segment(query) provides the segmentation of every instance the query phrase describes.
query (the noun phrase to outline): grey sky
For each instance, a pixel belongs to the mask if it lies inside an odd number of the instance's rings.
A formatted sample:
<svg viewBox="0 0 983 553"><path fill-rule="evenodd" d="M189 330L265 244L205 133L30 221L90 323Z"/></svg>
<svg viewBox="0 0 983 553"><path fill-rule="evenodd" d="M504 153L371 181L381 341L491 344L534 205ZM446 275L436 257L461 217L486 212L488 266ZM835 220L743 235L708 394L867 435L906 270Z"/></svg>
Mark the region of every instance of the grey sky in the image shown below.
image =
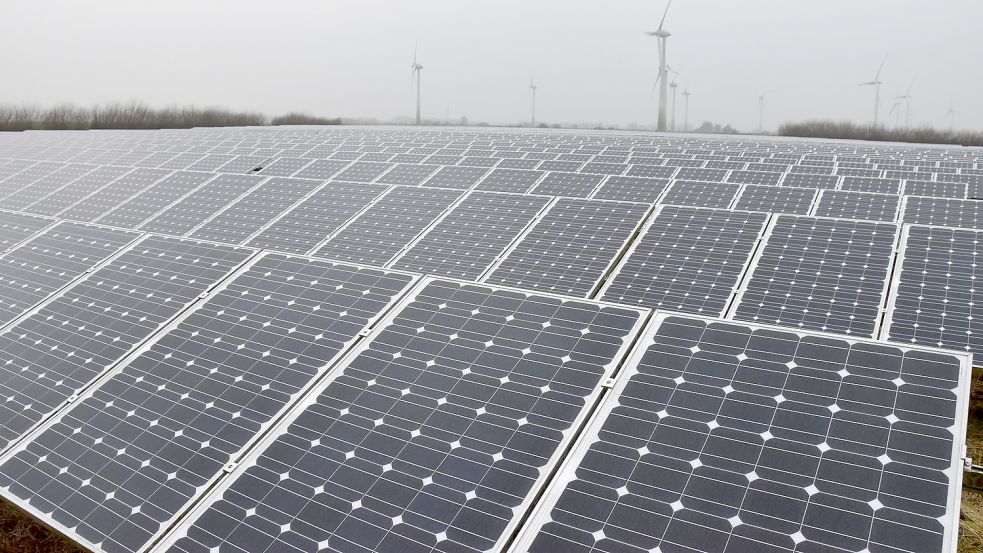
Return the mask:
<svg viewBox="0 0 983 553"><path fill-rule="evenodd" d="M503 123L529 119L529 77L534 71L539 89L539 120L554 122L654 123L656 103L650 92L657 70L657 42L642 32L657 27L665 1L501 0L281 0L56 1L4 0L0 20L0 103L92 103L137 99L153 104L190 103L275 112L298 110L324 115L389 118L413 113L410 66L416 38L423 71L424 117L468 116L470 120ZM949 104L957 111L957 127L983 128L983 37L983 3L979 0L676 0L667 20L669 65L680 71L679 83L692 89L690 124L711 120L747 130L757 127L757 95L771 89L766 105L766 127L807 118L870 120L873 110L873 90L856 84L871 79L885 53L888 57L882 76L882 118L913 80L912 122L945 126Z"/></svg>

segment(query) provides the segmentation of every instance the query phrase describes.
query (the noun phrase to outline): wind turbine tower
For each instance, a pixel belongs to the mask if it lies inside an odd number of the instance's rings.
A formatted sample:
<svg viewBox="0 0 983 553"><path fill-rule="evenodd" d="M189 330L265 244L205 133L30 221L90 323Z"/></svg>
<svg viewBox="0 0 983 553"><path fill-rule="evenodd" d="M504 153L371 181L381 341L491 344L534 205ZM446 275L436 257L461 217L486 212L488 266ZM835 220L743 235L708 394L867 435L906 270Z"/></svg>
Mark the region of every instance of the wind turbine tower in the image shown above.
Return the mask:
<svg viewBox="0 0 983 553"><path fill-rule="evenodd" d="M764 103L766 96L772 91L768 91L760 95L758 99L759 101L759 123L758 130L759 134L764 132L763 128L764 112Z"/></svg>
<svg viewBox="0 0 983 553"><path fill-rule="evenodd" d="M534 127L536 126L536 93L537 87L534 82L534 77L532 77L530 81L529 89L531 92L531 126Z"/></svg>
<svg viewBox="0 0 983 553"><path fill-rule="evenodd" d="M676 117L677 111L676 107L677 105L676 101L677 97L676 95L678 87L675 77L672 82L669 86L672 90L672 105L671 128L672 131L676 131Z"/></svg>
<svg viewBox="0 0 983 553"><path fill-rule="evenodd" d="M883 83L879 78L885 62L886 62L886 56L885 56L873 80L869 82L860 83L860 86L873 86L875 90L875 97L874 110L873 125L875 128L878 126L880 95L880 88Z"/></svg>
<svg viewBox="0 0 983 553"><path fill-rule="evenodd" d="M895 100L903 100L905 104L905 115L904 119L905 123L905 129L910 127L911 102L910 101L912 97L911 94L911 89L914 83L908 87L908 88L905 94L901 96L896 97Z"/></svg>
<svg viewBox="0 0 983 553"><path fill-rule="evenodd" d="M421 78L423 66L417 62L417 50L415 47L413 61L411 68L412 71L411 76L411 80L414 76L416 79L416 104L415 119L416 125L421 125L422 121L421 116Z"/></svg>
<svg viewBox="0 0 983 553"><path fill-rule="evenodd" d="M956 111L951 107L945 115L946 118L947 116L950 120L950 132L955 132L955 121Z"/></svg>
<svg viewBox="0 0 983 553"><path fill-rule="evenodd" d="M667 108L668 90L666 58L667 38L672 34L663 28L669 8L672 5L670 0L667 5L661 22L657 30L646 32L649 36L653 36L657 37L659 50L659 72L656 80L660 87L657 130L664 132L667 128L666 114Z"/></svg>
<svg viewBox="0 0 983 553"><path fill-rule="evenodd" d="M684 133L689 131L688 117L689 111L689 98L691 94L688 89L688 86L684 90L683 95L685 100L684 105Z"/></svg>

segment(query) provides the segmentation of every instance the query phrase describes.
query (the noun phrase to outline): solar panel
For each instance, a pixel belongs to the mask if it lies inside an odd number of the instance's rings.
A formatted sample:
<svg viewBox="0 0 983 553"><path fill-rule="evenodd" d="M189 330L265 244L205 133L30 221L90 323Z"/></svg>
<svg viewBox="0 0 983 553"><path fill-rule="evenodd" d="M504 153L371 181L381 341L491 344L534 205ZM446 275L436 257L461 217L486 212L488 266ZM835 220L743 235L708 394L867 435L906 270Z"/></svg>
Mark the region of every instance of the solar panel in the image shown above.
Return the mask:
<svg viewBox="0 0 983 553"><path fill-rule="evenodd" d="M715 183L687 181L675 180L659 202L664 204L699 207L718 208L728 208L741 189L741 184L725 183Z"/></svg>
<svg viewBox="0 0 983 553"><path fill-rule="evenodd" d="M239 155L228 162L215 169L216 172L225 173L247 173L261 167L268 157L264 155Z"/></svg>
<svg viewBox="0 0 983 553"><path fill-rule="evenodd" d="M670 179L674 177L678 168L674 166L653 165L641 164L635 164L630 168L626 174L628 176L663 179Z"/></svg>
<svg viewBox="0 0 983 553"><path fill-rule="evenodd" d="M618 364L644 317L639 311L593 303L439 280L428 282L366 342L286 419L279 434L264 441L161 548L172 553L224 552L306 550L399 553L422 551L501 551L600 392L600 383Z"/></svg>
<svg viewBox="0 0 983 553"><path fill-rule="evenodd" d="M508 252L482 281L487 283L580 297L589 297L593 294L649 211L649 204L643 204L559 198L540 219Z"/></svg>
<svg viewBox="0 0 983 553"><path fill-rule="evenodd" d="M501 168L522 169L535 169L541 161L532 159L505 159L500 161L496 168L501 169Z"/></svg>
<svg viewBox="0 0 983 553"><path fill-rule="evenodd" d="M531 193L536 194L585 198L590 196L597 187L605 179L601 175L577 173L570 173L554 171L549 173L532 189Z"/></svg>
<svg viewBox="0 0 983 553"><path fill-rule="evenodd" d="M892 178L864 177L848 176L843 178L839 190L888 194L899 195L901 187L901 179Z"/></svg>
<svg viewBox="0 0 983 553"><path fill-rule="evenodd" d="M49 176L55 173L67 165L63 163L51 162L39 162L35 164L14 172L5 178L0 183L0 198L4 198L33 183Z"/></svg>
<svg viewBox="0 0 983 553"><path fill-rule="evenodd" d="M734 210L757 211L775 213L782 213L806 215L810 212L818 191L810 188L779 187L767 185L753 185L749 184L743 188L734 204Z"/></svg>
<svg viewBox="0 0 983 553"><path fill-rule="evenodd" d="M5 448L132 351L167 322L252 254L251 250L155 236L148 236L44 305L36 312L5 329L0 338L0 390L6 400L0 404L0 450Z"/></svg>
<svg viewBox="0 0 983 553"><path fill-rule="evenodd" d="M114 181L111 186L107 186L95 191L89 195L78 199L75 203L55 215L61 218L78 221L90 222L98 218L126 200L149 187L156 182L171 174L171 170L150 168L138 168Z"/></svg>
<svg viewBox="0 0 983 553"><path fill-rule="evenodd" d="M212 173L178 171L158 181L125 201L96 219L97 223L128 228L134 228L188 194L197 189L216 175Z"/></svg>
<svg viewBox="0 0 983 553"><path fill-rule="evenodd" d="M341 160L319 160L315 161L294 175L296 178L304 178L326 180L331 178L342 170L350 165L350 162Z"/></svg>
<svg viewBox="0 0 983 553"><path fill-rule="evenodd" d="M358 161L351 164L337 175L337 180L352 182L371 182L391 168L394 164L381 162L366 162Z"/></svg>
<svg viewBox="0 0 983 553"><path fill-rule="evenodd" d="M540 180L545 173L540 171L517 169L510 169L496 168L487 174L476 186L476 190L513 193L526 193Z"/></svg>
<svg viewBox="0 0 983 553"><path fill-rule="evenodd" d="M390 188L375 184L329 182L297 205L270 222L252 238L245 245L295 253L308 253L326 238L367 207L378 197Z"/></svg>
<svg viewBox="0 0 983 553"><path fill-rule="evenodd" d="M335 264L326 261L272 254L259 259L128 363L8 456L0 469L0 486L54 527L72 531L96 549L109 552L141 550L223 473L223 466L234 460L317 378L326 373L367 327L395 302L416 278L410 275ZM31 485L40 478L47 482L43 487Z"/></svg>
<svg viewBox="0 0 983 553"><path fill-rule="evenodd" d="M193 165L205 157L203 154L198 153L186 152L178 155L169 161L162 163L159 167L164 169L179 170L186 170Z"/></svg>
<svg viewBox="0 0 983 553"><path fill-rule="evenodd" d="M983 227L983 202L960 199L913 196L904 196L902 203L902 221L906 223L974 229Z"/></svg>
<svg viewBox="0 0 983 553"><path fill-rule="evenodd" d="M70 164L24 187L0 200L0 208L19 211L66 185L95 170L98 166L83 164Z"/></svg>
<svg viewBox="0 0 983 553"><path fill-rule="evenodd" d="M570 172L576 172L584 165L583 162L577 161L549 160L544 160L535 168L545 171Z"/></svg>
<svg viewBox="0 0 983 553"><path fill-rule="evenodd" d="M269 176L290 177L316 160L311 158L295 157L280 157L265 166L257 173L260 175Z"/></svg>
<svg viewBox="0 0 983 553"><path fill-rule="evenodd" d="M782 181L781 186L786 187L802 187L822 189L833 189L837 187L839 183L839 177L831 175L819 174L793 173L787 173Z"/></svg>
<svg viewBox="0 0 983 553"><path fill-rule="evenodd" d="M387 184L413 186L418 186L441 167L434 165L402 164L398 164L374 181L380 184Z"/></svg>
<svg viewBox="0 0 983 553"><path fill-rule="evenodd" d="M821 190L812 215L820 216L892 222L897 219L899 210L900 196L893 194L883 194L834 190Z"/></svg>
<svg viewBox="0 0 983 553"><path fill-rule="evenodd" d="M392 266L399 269L468 280L475 280L484 273L543 209L550 201L549 197L473 191L393 261Z"/></svg>
<svg viewBox="0 0 983 553"><path fill-rule="evenodd" d="M193 238L236 244L240 244L270 221L304 198L321 185L322 181L306 179L272 177L188 234Z"/></svg>
<svg viewBox="0 0 983 553"><path fill-rule="evenodd" d="M665 314L646 331L628 366L564 467L513 550L535 553L563 553L669 551L748 553L878 551L929 553L951 551L957 534L961 446L953 436L965 427L965 392L970 364L968 356Z"/></svg>
<svg viewBox="0 0 983 553"><path fill-rule="evenodd" d="M736 170L730 172L727 178L727 182L761 185L778 185L783 175L782 173L775 172L753 171L742 171Z"/></svg>
<svg viewBox="0 0 983 553"><path fill-rule="evenodd" d="M54 216L83 198L109 184L133 170L127 167L104 166L97 169L54 191L28 206L24 207L23 211L40 215Z"/></svg>
<svg viewBox="0 0 983 553"><path fill-rule="evenodd" d="M769 214L671 206L659 206L612 275L605 283L599 295L601 299L624 304L702 314L722 314L729 303L768 221Z"/></svg>
<svg viewBox="0 0 983 553"><path fill-rule="evenodd" d="M964 183L928 181L921 180L907 180L904 185L903 195L926 196L956 198L968 198L967 185Z"/></svg>
<svg viewBox="0 0 983 553"><path fill-rule="evenodd" d="M205 156L185 168L192 171L215 171L220 167L235 158L237 156L230 154L221 154L213 153Z"/></svg>
<svg viewBox="0 0 983 553"><path fill-rule="evenodd" d="M140 226L140 230L181 236L190 231L226 207L264 182L267 178L250 175L220 174L164 210Z"/></svg>
<svg viewBox="0 0 983 553"><path fill-rule="evenodd" d="M731 317L737 320L868 337L874 337L879 321L891 268L899 226L895 224L784 215L775 217L752 264L751 274L739 292Z"/></svg>
<svg viewBox="0 0 983 553"><path fill-rule="evenodd" d="M24 314L47 297L92 269L139 237L140 233L69 222L61 222L26 240L0 257L0 328Z"/></svg>
<svg viewBox="0 0 983 553"><path fill-rule="evenodd" d="M591 173L605 175L622 175L629 167L629 165L624 163L602 163L597 161L586 163L580 170L581 173Z"/></svg>
<svg viewBox="0 0 983 553"><path fill-rule="evenodd" d="M611 176L604 181L591 197L592 199L650 203L655 203L661 196L669 184L669 180L662 179L616 176Z"/></svg>
<svg viewBox="0 0 983 553"><path fill-rule="evenodd" d="M0 211L0 253L6 252L17 244L39 232L56 221L52 219L33 215L12 212Z"/></svg>
<svg viewBox="0 0 983 553"><path fill-rule="evenodd" d="M728 170L693 167L683 167L676 173L675 178L679 180L685 180L706 182L719 183L724 182L729 172Z"/></svg>
<svg viewBox="0 0 983 553"><path fill-rule="evenodd" d="M317 255L328 258L361 263L381 267L389 263L397 254L433 222L462 195L461 191L397 186L376 201L373 205L349 222L317 250Z"/></svg>
<svg viewBox="0 0 983 553"><path fill-rule="evenodd" d="M448 166L442 168L431 177L424 182L422 186L462 190L470 188L480 181L489 170L484 168Z"/></svg>
<svg viewBox="0 0 983 553"><path fill-rule="evenodd" d="M976 301L977 259L981 232L948 228L907 225L902 229L901 252L889 294L888 311L882 336L887 340L928 346L949 348L974 354L983 353L983 332L978 327L983 318L979 312L981 308Z"/></svg>

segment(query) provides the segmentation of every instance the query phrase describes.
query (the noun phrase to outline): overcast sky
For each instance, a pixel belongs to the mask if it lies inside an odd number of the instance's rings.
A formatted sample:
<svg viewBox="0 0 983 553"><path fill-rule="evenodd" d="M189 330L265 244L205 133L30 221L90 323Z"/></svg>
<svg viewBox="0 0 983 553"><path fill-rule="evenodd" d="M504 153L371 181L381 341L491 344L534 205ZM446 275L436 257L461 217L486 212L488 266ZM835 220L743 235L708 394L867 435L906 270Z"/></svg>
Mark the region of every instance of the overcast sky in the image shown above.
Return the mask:
<svg viewBox="0 0 983 553"><path fill-rule="evenodd" d="M94 103L138 99L154 105L193 103L275 113L297 110L328 116L391 118L412 115L414 101L410 65L416 40L423 69L423 117L466 116L473 122L509 123L529 119L529 78L536 73L539 121L653 124L657 105L651 91L657 71L657 41L642 32L658 27L665 1L511 0L178 0L156 1L111 0L71 1L3 0L0 21L0 103ZM945 113L954 107L957 127L983 129L983 0L675 0L667 20L669 65L679 71L679 84L691 90L690 124L710 120L746 130L757 128L757 96L766 90L765 126L770 129L785 121L824 117L868 122L873 116L873 89L856 85L872 79L884 55L882 119L895 101L911 85L912 122L948 127ZM683 99L679 95L678 118L682 125Z"/></svg>

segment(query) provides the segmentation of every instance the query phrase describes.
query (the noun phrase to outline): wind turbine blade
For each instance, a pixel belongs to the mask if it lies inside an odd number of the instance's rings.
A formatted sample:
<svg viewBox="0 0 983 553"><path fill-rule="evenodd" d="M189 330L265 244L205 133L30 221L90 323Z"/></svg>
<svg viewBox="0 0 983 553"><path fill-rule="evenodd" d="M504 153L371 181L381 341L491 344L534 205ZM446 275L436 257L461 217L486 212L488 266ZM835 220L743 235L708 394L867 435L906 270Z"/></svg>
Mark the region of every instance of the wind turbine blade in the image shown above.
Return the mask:
<svg viewBox="0 0 983 553"><path fill-rule="evenodd" d="M650 100L654 96L659 82L663 75L661 68L660 70L655 81L654 81L650 96Z"/></svg>
<svg viewBox="0 0 983 553"><path fill-rule="evenodd" d="M878 81L883 68L887 58L887 54L883 59L875 76L874 81Z"/></svg>
<svg viewBox="0 0 983 553"><path fill-rule="evenodd" d="M669 8L671 5L672 0L669 0L662 19L658 28L658 30L662 30L664 23L666 19Z"/></svg>

